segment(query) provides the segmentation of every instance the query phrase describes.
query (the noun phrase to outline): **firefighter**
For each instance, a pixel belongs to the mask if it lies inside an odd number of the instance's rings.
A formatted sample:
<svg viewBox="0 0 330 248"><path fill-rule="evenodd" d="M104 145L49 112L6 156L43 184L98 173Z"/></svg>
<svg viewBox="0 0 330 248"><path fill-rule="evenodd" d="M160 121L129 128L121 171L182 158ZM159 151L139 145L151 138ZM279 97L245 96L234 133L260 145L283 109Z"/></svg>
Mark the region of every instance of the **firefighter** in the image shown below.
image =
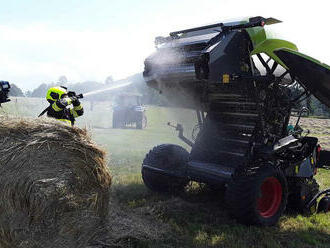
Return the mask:
<svg viewBox="0 0 330 248"><path fill-rule="evenodd" d="M84 110L78 98L74 92L67 92L67 89L63 86L59 87L53 87L48 90L46 95L46 99L50 104L39 116L40 118L43 114L47 112L47 117L51 117L64 122L68 124L73 126L76 118L83 115ZM73 108L68 107L73 104Z"/></svg>

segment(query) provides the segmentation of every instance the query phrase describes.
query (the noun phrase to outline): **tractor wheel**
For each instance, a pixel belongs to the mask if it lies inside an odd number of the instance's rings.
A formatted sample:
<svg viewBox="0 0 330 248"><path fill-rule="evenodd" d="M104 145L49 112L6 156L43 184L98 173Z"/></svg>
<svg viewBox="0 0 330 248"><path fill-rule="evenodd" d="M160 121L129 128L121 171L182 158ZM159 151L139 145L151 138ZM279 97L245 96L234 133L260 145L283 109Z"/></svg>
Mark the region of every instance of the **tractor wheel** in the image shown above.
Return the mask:
<svg viewBox="0 0 330 248"><path fill-rule="evenodd" d="M113 115L112 122L112 127L114 128L118 128L118 122L117 117L114 113Z"/></svg>
<svg viewBox="0 0 330 248"><path fill-rule="evenodd" d="M319 192L319 186L315 179L313 178L290 178L288 185L289 185L288 208L291 210L304 214L311 214L316 212L316 207L317 203L313 204L308 210L306 206L311 199Z"/></svg>
<svg viewBox="0 0 330 248"><path fill-rule="evenodd" d="M188 160L189 154L185 149L177 145L168 144L164 144L155 147L147 154L143 162L142 169L142 176L144 183L150 190L158 192L162 192L173 193L183 191L184 187L188 184L189 180L185 176L185 166ZM165 171L173 175L167 175L157 171L158 169ZM157 169L153 171L150 167Z"/></svg>
<svg viewBox="0 0 330 248"><path fill-rule="evenodd" d="M323 212L325 213L330 212L330 196L325 196L322 198L321 199L318 205L318 209L317 211L318 213Z"/></svg>
<svg viewBox="0 0 330 248"><path fill-rule="evenodd" d="M277 169L270 165L265 165L257 170L253 175L246 175L234 177L230 184L229 184L225 196L226 204L231 215L243 224L268 226L275 225L284 211L287 203L287 182L285 177L280 169Z"/></svg>
<svg viewBox="0 0 330 248"><path fill-rule="evenodd" d="M147 118L143 113L142 119L136 122L136 129L142 129L146 128L147 124Z"/></svg>

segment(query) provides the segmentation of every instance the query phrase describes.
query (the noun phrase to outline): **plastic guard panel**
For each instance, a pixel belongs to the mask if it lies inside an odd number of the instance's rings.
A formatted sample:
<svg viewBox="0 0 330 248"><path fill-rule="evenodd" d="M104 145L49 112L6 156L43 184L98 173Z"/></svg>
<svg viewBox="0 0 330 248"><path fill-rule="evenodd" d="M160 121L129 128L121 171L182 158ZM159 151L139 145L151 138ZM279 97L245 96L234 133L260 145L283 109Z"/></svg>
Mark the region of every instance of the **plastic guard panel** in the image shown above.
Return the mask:
<svg viewBox="0 0 330 248"><path fill-rule="evenodd" d="M250 142L253 135L258 118L257 104L243 89L243 83L241 82L239 87L235 87L236 90L229 93L226 92L227 85L223 85L221 94L217 94L211 105L210 110L201 130L191 151L188 172L189 175L195 178L198 174L203 176L202 181L208 181L206 177L210 178L217 177L219 181L224 181L228 180L238 167L246 165L251 146ZM202 164L204 164L204 170L202 173Z"/></svg>
<svg viewBox="0 0 330 248"><path fill-rule="evenodd" d="M298 80L296 80L306 88L316 97L324 104L330 107L330 67L316 60L301 53L287 49L281 49L274 52L285 64L288 67L292 74L296 76Z"/></svg>

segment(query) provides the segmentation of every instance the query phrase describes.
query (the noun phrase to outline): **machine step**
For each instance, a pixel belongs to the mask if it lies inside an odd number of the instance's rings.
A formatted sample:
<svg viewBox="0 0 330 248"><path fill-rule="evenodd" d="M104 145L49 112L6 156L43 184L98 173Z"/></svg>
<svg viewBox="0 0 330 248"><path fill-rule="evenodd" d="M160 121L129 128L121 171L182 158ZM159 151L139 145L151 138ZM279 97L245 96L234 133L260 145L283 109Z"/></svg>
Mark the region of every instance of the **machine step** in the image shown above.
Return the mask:
<svg viewBox="0 0 330 248"><path fill-rule="evenodd" d="M199 181L203 181L204 178L207 178L209 182L214 180L214 183L225 182L226 182L230 181L233 175L235 170L234 168L225 166L221 164L210 163L206 163L197 161L189 161L187 167L187 174L192 180Z"/></svg>

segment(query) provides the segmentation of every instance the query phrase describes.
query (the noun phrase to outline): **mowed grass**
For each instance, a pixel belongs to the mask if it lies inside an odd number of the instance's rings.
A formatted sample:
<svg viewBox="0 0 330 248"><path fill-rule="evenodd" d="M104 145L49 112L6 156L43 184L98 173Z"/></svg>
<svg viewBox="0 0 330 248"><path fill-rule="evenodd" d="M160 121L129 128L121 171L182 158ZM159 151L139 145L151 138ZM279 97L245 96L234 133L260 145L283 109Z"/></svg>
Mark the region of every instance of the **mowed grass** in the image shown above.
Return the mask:
<svg viewBox="0 0 330 248"><path fill-rule="evenodd" d="M151 192L144 186L140 172L143 159L146 153L156 145L166 143L178 144L188 148L182 141L177 138L177 131L166 125L168 121L182 123L186 128L186 136L190 138L191 130L196 123L196 119L193 111L180 109L168 109L163 107L147 106L148 128L143 130L137 130L133 127L122 129L111 129L112 116L111 103L107 102L95 104L93 112L89 110L89 102L84 102L85 110L85 115L78 120L77 125L81 127L87 127L91 132L93 139L108 152L109 167L113 176L112 197L112 203L117 204L128 213L133 213L143 218L151 218L155 224L155 228L162 228L166 225L165 235L156 240L137 240L132 237L131 247L266 247L279 247L330 247L330 214L317 214L310 216L305 216L286 213L275 227L266 227L246 226L239 224L228 216L224 206L223 195L211 190L203 184L192 183L187 187L185 192L177 196L164 195ZM44 107L40 107L41 99L17 99L5 105L3 111L19 116L36 116ZM329 120L321 123L308 123L310 119L303 119L303 126L311 129L311 134L319 137L326 148L329 137L328 133L330 129ZM317 178L321 188L330 188L330 170L320 169ZM23 100L25 104L24 109L19 105Z"/></svg>

